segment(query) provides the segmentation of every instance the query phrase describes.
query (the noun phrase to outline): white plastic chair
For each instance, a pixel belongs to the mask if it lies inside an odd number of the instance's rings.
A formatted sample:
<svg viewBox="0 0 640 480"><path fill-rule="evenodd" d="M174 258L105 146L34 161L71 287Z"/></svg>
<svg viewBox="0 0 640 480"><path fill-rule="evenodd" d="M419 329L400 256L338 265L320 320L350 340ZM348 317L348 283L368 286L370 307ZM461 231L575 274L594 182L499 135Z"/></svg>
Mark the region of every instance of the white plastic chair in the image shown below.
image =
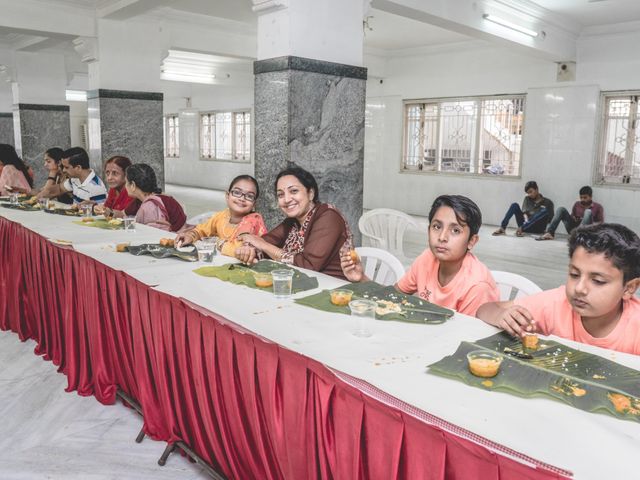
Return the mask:
<svg viewBox="0 0 640 480"><path fill-rule="evenodd" d="M357 247L356 251L360 257L362 262L365 275L370 279L383 285L394 285L404 275L405 270L401 262L394 256L390 253L384 250L372 247Z"/></svg>
<svg viewBox="0 0 640 480"><path fill-rule="evenodd" d="M418 224L408 215L403 212L391 209L379 208L364 213L360 218L358 224L363 240L363 246L375 247L388 251L401 260L407 259L403 249L403 240L405 232L409 226L419 230Z"/></svg>
<svg viewBox="0 0 640 480"><path fill-rule="evenodd" d="M195 226L207 220L215 213L217 213L215 211L212 211L208 212L202 213L193 217L192 217L186 221L187 224Z"/></svg>
<svg viewBox="0 0 640 480"><path fill-rule="evenodd" d="M491 271L492 275L499 289L500 295L500 301L504 301L513 300L517 298L530 295L541 292L543 290L530 280L520 275L503 271Z"/></svg>

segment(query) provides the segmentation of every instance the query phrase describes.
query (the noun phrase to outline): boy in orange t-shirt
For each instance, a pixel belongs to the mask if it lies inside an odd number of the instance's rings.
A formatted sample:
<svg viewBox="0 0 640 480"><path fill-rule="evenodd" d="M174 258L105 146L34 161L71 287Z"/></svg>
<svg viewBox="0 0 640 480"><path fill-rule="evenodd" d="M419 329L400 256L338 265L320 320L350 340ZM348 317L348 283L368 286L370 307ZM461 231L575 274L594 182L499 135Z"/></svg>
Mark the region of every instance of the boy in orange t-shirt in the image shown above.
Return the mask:
<svg viewBox="0 0 640 480"><path fill-rule="evenodd" d="M634 295L640 283L640 238L628 228L618 224L601 224L577 227L569 238L570 264L566 286L513 301L485 304L478 311L478 317L488 323L501 328L513 335L521 335L526 331L537 331L546 335L552 334L580 342L632 354L640 355L640 301Z"/></svg>
<svg viewBox="0 0 640 480"><path fill-rule="evenodd" d="M404 293L415 294L428 301L464 314L473 316L480 305L499 299L499 292L488 268L472 254L471 250L479 239L478 232L482 222L481 212L475 203L466 197L458 195L442 195L434 201L429 214L429 249L425 250L414 262L408 271L395 285L396 289ZM354 263L348 252L342 252L341 265L347 279L356 282L367 280L360 263Z"/></svg>

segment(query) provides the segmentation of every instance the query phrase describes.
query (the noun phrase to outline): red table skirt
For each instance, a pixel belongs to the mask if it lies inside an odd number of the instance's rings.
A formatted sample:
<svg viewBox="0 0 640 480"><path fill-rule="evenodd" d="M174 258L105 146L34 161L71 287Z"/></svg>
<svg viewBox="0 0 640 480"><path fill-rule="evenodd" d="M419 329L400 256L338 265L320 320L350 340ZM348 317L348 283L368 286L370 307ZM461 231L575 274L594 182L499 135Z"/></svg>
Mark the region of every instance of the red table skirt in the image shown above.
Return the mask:
<svg viewBox="0 0 640 480"><path fill-rule="evenodd" d="M172 442L181 439L223 475L239 479L292 479L317 478L358 479L539 479L562 478L561 472L520 463L419 419L363 393L318 362L243 331L226 320L145 285L67 247L59 247L19 225L0 217L0 328L16 332L22 340L32 338L38 343L34 352L55 363L68 379L68 391L76 390L80 395L94 395L101 403L114 404L117 387L138 400L144 414L144 431L154 439Z"/></svg>

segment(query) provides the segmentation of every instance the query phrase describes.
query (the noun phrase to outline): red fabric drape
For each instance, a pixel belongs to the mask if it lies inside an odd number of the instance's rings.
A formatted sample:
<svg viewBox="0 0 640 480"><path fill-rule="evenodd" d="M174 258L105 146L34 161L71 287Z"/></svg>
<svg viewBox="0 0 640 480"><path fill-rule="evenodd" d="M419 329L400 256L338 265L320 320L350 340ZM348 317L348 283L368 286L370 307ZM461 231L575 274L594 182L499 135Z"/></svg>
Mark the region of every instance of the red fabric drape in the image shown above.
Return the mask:
<svg viewBox="0 0 640 480"><path fill-rule="evenodd" d="M540 479L563 478L559 473L523 464L382 403L337 377L320 363L243 331L224 319L191 306L181 300L159 292L66 247L57 246L17 224L0 217L0 328L37 341L35 353L55 363L68 378L68 389L83 395L94 395L101 403L114 403L117 386L138 400L143 410L146 434L163 441L183 440L215 468L230 478L291 479L314 478L371 479Z"/></svg>

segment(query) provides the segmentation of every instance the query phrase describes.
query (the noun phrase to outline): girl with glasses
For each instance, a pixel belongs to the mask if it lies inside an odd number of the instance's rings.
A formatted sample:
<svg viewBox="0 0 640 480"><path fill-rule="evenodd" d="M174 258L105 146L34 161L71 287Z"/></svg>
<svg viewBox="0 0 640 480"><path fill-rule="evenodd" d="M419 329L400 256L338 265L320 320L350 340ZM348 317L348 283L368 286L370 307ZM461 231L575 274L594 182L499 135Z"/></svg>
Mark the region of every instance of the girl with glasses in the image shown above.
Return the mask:
<svg viewBox="0 0 640 480"><path fill-rule="evenodd" d="M235 250L243 244L242 236L250 234L259 237L267 232L262 216L254 211L254 206L259 194L259 188L256 179L249 175L240 175L233 179L225 196L228 208L215 214L206 221L189 230L179 233L175 240L178 247L193 243L201 238L215 236L219 238L218 247L222 255L235 256Z"/></svg>

